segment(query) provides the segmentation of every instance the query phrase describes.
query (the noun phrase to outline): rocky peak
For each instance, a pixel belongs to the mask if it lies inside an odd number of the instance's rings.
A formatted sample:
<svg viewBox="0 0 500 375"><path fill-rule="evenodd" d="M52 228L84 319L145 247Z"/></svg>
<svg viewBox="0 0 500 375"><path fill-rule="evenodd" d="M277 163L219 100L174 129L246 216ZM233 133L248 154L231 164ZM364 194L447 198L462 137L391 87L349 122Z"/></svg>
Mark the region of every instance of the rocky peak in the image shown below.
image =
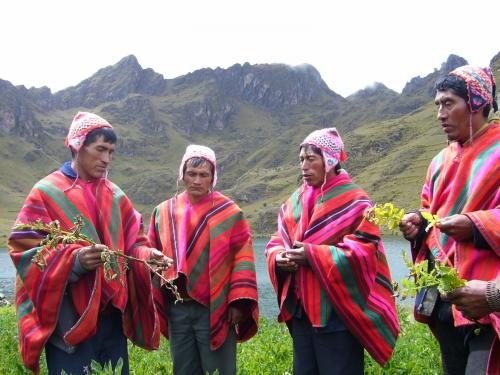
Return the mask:
<svg viewBox="0 0 500 375"><path fill-rule="evenodd" d="M440 75L444 75L450 72L458 67L469 64L466 60L461 57L457 55L451 54L445 62L441 64L441 67L439 71Z"/></svg>
<svg viewBox="0 0 500 375"><path fill-rule="evenodd" d="M23 86L14 86L9 82L4 80L0 80L0 134L16 135L29 138L35 143L43 142L44 138L44 134L43 130L35 116L33 110L34 105L29 96L29 91Z"/></svg>
<svg viewBox="0 0 500 375"><path fill-rule="evenodd" d="M127 70L136 72L140 72L142 69L141 65L139 63L137 58L133 55L129 55L123 58L116 64L113 66L118 70L122 70L127 71Z"/></svg>
<svg viewBox="0 0 500 375"><path fill-rule="evenodd" d="M434 84L437 79L441 76L447 74L459 66L466 65L467 61L461 57L456 55L451 54L445 62L442 63L440 69L433 72L422 78L419 76L412 78L405 86L402 92L402 95L409 96L421 95L425 96L428 100L432 98L434 94Z"/></svg>
<svg viewBox="0 0 500 375"><path fill-rule="evenodd" d="M236 64L225 70L219 68L215 70L218 86L225 92L232 96L239 97L254 104L273 109L292 107L301 104L308 103L325 95L335 95L327 86L316 69L312 65L291 66L280 64L264 64L252 65L246 63L242 65Z"/></svg>
<svg viewBox="0 0 500 375"><path fill-rule="evenodd" d="M186 84L197 84L204 81L214 80L219 94L231 98L237 98L270 109L281 109L307 103L325 97L332 98L342 98L329 89L320 74L313 66L306 64L298 66L291 66L283 64L260 64L252 65L248 63L236 64L226 69L219 68L213 69L201 69L175 79L173 83L174 88Z"/></svg>
<svg viewBox="0 0 500 375"><path fill-rule="evenodd" d="M54 97L49 87L44 86L40 88L31 87L28 91L30 97L37 106L46 111L49 111L55 108L56 102Z"/></svg>
<svg viewBox="0 0 500 375"><path fill-rule="evenodd" d="M91 108L103 103L107 102L120 100L132 93L136 93L152 95L158 95L162 93L166 86L166 82L161 74L156 73L151 69L142 69L135 56L131 55L120 60L117 64L100 69L97 73L73 87L68 88L57 93L55 95L60 107L64 108L79 107L79 106Z"/></svg>

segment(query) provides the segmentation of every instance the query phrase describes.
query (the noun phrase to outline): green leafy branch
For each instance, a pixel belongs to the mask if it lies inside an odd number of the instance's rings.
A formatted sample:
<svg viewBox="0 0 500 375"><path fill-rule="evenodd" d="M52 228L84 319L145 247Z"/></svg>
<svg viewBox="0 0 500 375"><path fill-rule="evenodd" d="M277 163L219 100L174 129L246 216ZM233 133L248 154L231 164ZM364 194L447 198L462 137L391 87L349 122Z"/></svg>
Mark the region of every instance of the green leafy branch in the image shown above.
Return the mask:
<svg viewBox="0 0 500 375"><path fill-rule="evenodd" d="M400 209L395 207L392 203L387 203L383 204L376 204L371 208L366 211L365 217L372 223L380 227L385 226L392 231L397 229L401 220L405 214L404 209Z"/></svg>
<svg viewBox="0 0 500 375"><path fill-rule="evenodd" d="M31 260L42 272L47 265L47 258L52 251L58 251L58 244L65 245L77 243L87 243L93 246L97 243L83 233L84 222L81 216L76 216L73 228L68 231L62 229L58 220L46 223L39 219L31 223L22 223L14 226L14 230L31 230L46 234L46 236L40 243L40 247ZM175 302L182 300L176 285L161 274L162 271L169 267L168 263L159 261L155 259L142 259L127 255L120 251L113 250L106 247L101 253L101 259L103 262L103 268L105 280L109 282L118 279L122 283L122 268L125 272L128 268L128 262L133 261L144 264L149 270L165 282L165 286L174 294Z"/></svg>
<svg viewBox="0 0 500 375"><path fill-rule="evenodd" d="M431 228L437 225L440 219L437 215L434 215L426 211L421 211L421 216L422 214L423 218L427 220L428 224L425 229L425 230L427 233L430 229Z"/></svg>
<svg viewBox="0 0 500 375"><path fill-rule="evenodd" d="M415 297L417 292L423 289L433 287L437 287L440 293L448 293L458 288L465 286L466 280L460 278L457 270L436 259L434 263L434 268L430 271L428 260L419 263L413 264L403 250L403 259L409 271L409 276L403 279L400 284L393 282L394 294L404 300L408 297Z"/></svg>
<svg viewBox="0 0 500 375"><path fill-rule="evenodd" d="M392 203L385 203L383 204L376 204L366 212L365 216L367 220L381 228L385 226L386 227L393 232L398 232L397 230L400 222L405 214L405 209L395 207ZM435 226L439 221L439 217L430 213L425 211L421 211L423 218L427 220L428 224L425 229L426 233L431 227Z"/></svg>

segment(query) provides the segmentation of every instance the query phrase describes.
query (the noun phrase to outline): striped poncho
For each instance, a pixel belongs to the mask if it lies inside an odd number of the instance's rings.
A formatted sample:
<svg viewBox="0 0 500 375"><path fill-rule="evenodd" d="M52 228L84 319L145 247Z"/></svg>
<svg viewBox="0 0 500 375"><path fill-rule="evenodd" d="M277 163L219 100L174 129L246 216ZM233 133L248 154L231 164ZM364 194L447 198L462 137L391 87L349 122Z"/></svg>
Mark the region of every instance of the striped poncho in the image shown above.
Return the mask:
<svg viewBox="0 0 500 375"><path fill-rule="evenodd" d="M458 271L460 276L467 280L493 280L500 276L500 122L494 121L480 129L474 136L472 144L468 142L463 145L453 142L433 159L428 169L426 180L422 193L422 209L443 218L455 214L464 214L469 217L488 244L490 249L475 248L473 241L458 242L435 227L430 230L421 247L412 249L414 258L418 262L424 260L429 250L438 258L442 260L447 259ZM492 323L497 333L497 362L500 357L500 313L493 313L479 321L483 323ZM454 321L457 326L472 323L453 307ZM415 315L418 320L425 321L422 317Z"/></svg>
<svg viewBox="0 0 500 375"><path fill-rule="evenodd" d="M215 350L225 342L229 327L227 320L227 310L230 303L240 300L248 300L248 310L244 312L244 318L236 327L237 340L241 342L251 338L257 331L258 319L257 288L252 241L249 226L240 209L232 200L217 192L213 192L194 205L190 204L187 193L183 192L176 197L163 202L153 210L148 234L152 244L174 260L175 265L166 271L165 277L170 280L175 280L181 272L187 278L186 285L189 296L210 309L211 350ZM166 316L166 302L160 290L155 290L155 300L159 308L162 333L168 338L168 330Z"/></svg>
<svg viewBox="0 0 500 375"><path fill-rule="evenodd" d="M40 247L40 242L46 234L27 230L11 232L8 243L9 251L17 271L16 288L16 300L21 356L26 367L37 373L39 369L39 358L42 350L56 326L60 305L66 288L70 293L79 318L75 325L65 334L64 339L69 345L77 345L95 333L100 309L110 304L123 312L123 326L125 335L139 346L150 349L159 347L159 332L152 293L150 270L134 261L129 265L130 269L118 280L108 282L104 280L102 267L82 275L77 282L68 283L76 251L87 244L58 245L57 251L51 251L47 258L47 265L42 272L31 260ZM82 216L84 223L83 233L95 241L115 250L121 250L134 257L148 259L151 251L148 239L143 233L140 215L135 211L130 201L118 187L107 180L101 180L96 186L96 204L93 214L88 208L83 190L79 184L72 185L74 180L57 170L37 183L30 192L15 223L31 223L39 219L46 223L58 220L63 230L71 230L76 216ZM96 217L95 223L91 217Z"/></svg>
<svg viewBox="0 0 500 375"><path fill-rule="evenodd" d="M296 191L281 208L278 219L278 230L267 245L266 250L269 274L277 295L280 309L278 321L287 321L291 319L299 299L309 319L314 327L326 326L333 309L347 328L359 341L377 362L384 365L391 357L399 330L399 325L394 301L390 274L378 228L364 219L364 211L372 205L367 194L352 182L347 173L342 173L329 179L323 188L323 195L319 190L305 185ZM309 266L300 266L295 273L277 273L275 257L283 248L290 249L295 241L304 243Z"/></svg>

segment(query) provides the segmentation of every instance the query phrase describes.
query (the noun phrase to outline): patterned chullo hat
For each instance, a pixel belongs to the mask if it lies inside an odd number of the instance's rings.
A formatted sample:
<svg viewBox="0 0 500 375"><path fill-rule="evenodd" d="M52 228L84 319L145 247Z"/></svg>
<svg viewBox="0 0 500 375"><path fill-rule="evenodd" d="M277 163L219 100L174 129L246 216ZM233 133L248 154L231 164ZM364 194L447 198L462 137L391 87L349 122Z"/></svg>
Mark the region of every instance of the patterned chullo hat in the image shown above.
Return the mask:
<svg viewBox="0 0 500 375"><path fill-rule="evenodd" d="M65 140L65 145L69 148L71 148L78 152L82 146L88 134L92 131L99 128L113 128L106 120L95 114L87 112L78 112L73 119L67 136Z"/></svg>
<svg viewBox="0 0 500 375"><path fill-rule="evenodd" d="M488 104L493 106L494 111L498 110L495 96L496 88L495 80L491 70L489 67L485 68L481 68L467 65L455 69L450 74L463 79L466 83L469 99L468 105L472 113L480 110Z"/></svg>
<svg viewBox="0 0 500 375"><path fill-rule="evenodd" d="M309 134L300 145L300 147L307 145L313 145L321 150L325 166L325 170L327 173L337 165L341 161L345 161L347 157L342 139L335 127L331 128L327 128L316 130Z"/></svg>

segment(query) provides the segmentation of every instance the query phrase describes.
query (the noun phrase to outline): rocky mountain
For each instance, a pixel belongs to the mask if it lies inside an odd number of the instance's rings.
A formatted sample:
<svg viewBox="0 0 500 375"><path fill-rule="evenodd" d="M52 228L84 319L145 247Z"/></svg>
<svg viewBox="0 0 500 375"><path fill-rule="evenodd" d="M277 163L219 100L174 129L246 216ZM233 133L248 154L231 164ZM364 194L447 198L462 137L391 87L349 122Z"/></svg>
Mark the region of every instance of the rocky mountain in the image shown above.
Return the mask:
<svg viewBox="0 0 500 375"><path fill-rule="evenodd" d="M32 99L32 92L37 90L28 90L24 87L15 87L9 82L4 80L0 80L0 134L15 136L30 140L37 143L43 141L44 135L44 131L35 115L36 106Z"/></svg>
<svg viewBox="0 0 500 375"><path fill-rule="evenodd" d="M134 56L127 56L114 65L103 68L77 85L53 94L47 87L28 89L0 79L0 234L4 239L26 195L34 182L59 166L70 155L62 145L69 124L76 111L85 110L99 113L113 124L120 138L111 176L128 194L148 220L152 207L176 191L177 168L186 145L190 143L206 144L214 149L218 157L220 182L218 188L235 199L244 209L256 233L265 234L273 231L278 206L297 185L297 146L307 133L319 127L336 126L342 134L349 156L346 166L356 180L378 200L391 200L409 208L417 206L420 186L427 164L433 154L446 143L435 122L432 86L437 77L466 62L462 58L452 55L434 72L424 77L411 78L400 95L379 83L344 98L328 88L318 71L310 65L295 67L279 64L236 64L226 69L201 69L174 79L167 79L150 69L143 69ZM491 62L498 79L500 62L498 54Z"/></svg>
<svg viewBox="0 0 500 375"><path fill-rule="evenodd" d="M144 69L140 66L136 57L131 55L122 59L115 65L104 68L99 71L91 77L83 81L75 87L70 87L55 94L54 96L58 109L64 109L77 107L92 108L104 103L121 100L132 94L156 95L160 95L164 92L166 85L166 81L161 74L156 73L151 69Z"/></svg>

